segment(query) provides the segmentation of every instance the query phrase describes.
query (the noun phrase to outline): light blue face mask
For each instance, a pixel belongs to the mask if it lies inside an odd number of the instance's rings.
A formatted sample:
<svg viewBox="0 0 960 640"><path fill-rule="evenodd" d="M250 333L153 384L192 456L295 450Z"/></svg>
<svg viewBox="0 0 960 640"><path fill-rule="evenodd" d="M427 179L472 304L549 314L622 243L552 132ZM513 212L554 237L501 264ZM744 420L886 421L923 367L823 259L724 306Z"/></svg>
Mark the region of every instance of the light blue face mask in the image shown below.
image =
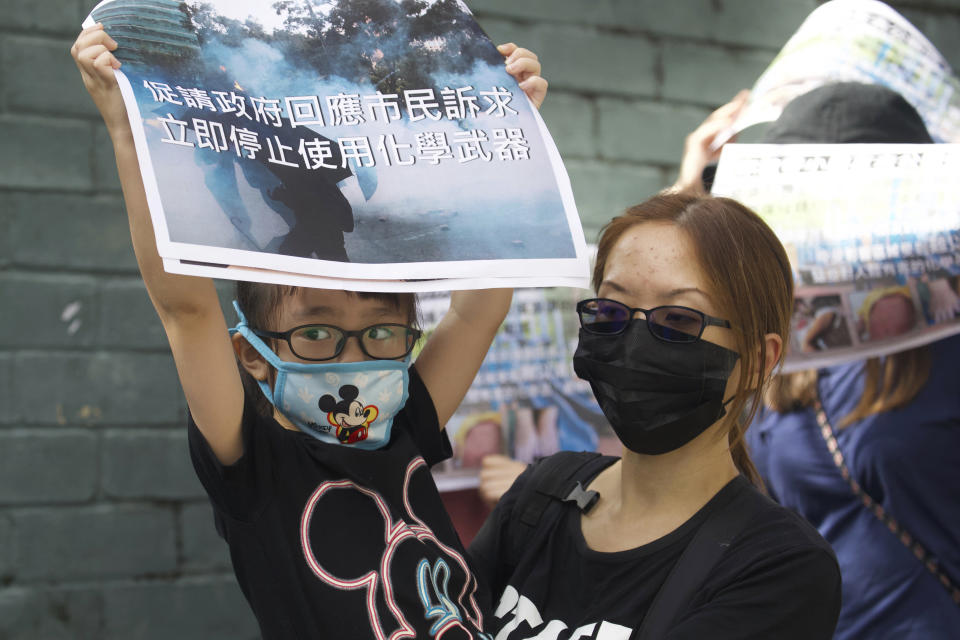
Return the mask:
<svg viewBox="0 0 960 640"><path fill-rule="evenodd" d="M283 361L249 326L238 304L233 301L240 323L229 332L241 334L278 372L272 391L265 381L257 381L262 391L278 411L302 431L324 442L362 449L379 449L388 443L394 417L405 405L408 393L410 355L403 360L379 360L309 364Z"/></svg>

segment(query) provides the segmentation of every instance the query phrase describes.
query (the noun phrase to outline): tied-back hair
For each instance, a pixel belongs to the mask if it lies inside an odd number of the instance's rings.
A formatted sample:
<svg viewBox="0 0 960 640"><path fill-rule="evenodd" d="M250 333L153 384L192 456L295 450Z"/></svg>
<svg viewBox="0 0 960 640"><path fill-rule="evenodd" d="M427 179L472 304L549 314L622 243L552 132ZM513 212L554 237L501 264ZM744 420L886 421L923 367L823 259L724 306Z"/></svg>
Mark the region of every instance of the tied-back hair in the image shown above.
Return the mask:
<svg viewBox="0 0 960 640"><path fill-rule="evenodd" d="M296 286L237 281L235 297L251 328L264 330L283 331L290 328L277 326L281 306L286 298L298 295L300 288ZM407 313L407 323L416 328L419 328L419 312L415 293L349 292L348 293L361 299L373 299L383 301ZM263 394L257 382L238 362L239 369L246 397L252 400L258 413L263 416L272 416L273 406ZM264 338L266 344L276 351L276 341L270 338ZM275 372L271 367L269 377L271 388L275 380Z"/></svg>
<svg viewBox="0 0 960 640"><path fill-rule="evenodd" d="M902 408L912 402L925 385L929 377L931 362L930 351L926 345L889 355L883 358L873 357L864 361L864 389L855 408L837 423L837 428L844 428L873 415ZM816 369L777 375L764 396L765 404L777 412L784 413L803 410L812 406L817 396L818 375Z"/></svg>
<svg viewBox="0 0 960 640"><path fill-rule="evenodd" d="M736 351L740 354L741 374L735 394L724 419L731 453L738 470L759 487L763 484L744 443L745 431L755 415L769 377L765 370L766 353L765 334L777 334L787 343L793 300L793 279L786 253L776 236L757 214L735 200L687 192L676 193L664 192L628 209L605 226L601 233L593 276L594 290L600 289L610 252L623 234L636 225L647 222L671 223L684 232L691 242L720 314L730 322L735 337Z"/></svg>

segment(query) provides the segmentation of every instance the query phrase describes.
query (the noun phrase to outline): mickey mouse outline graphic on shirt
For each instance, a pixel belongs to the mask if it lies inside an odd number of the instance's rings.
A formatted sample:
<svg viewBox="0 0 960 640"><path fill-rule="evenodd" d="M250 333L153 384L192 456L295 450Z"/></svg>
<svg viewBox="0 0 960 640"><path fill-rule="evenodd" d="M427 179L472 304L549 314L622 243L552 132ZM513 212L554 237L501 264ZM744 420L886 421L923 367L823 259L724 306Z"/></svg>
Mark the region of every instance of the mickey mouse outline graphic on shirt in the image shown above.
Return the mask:
<svg viewBox="0 0 960 640"><path fill-rule="evenodd" d="M417 457L408 464L403 483L403 504L406 518L395 522L383 497L377 492L359 485L351 480L327 481L320 484L307 500L301 519L300 533L302 550L306 561L313 573L324 583L341 590L364 589L368 619L377 640L398 640L416 637L416 632L404 615L397 603L391 578L391 563L399 545L407 540L414 539L435 544L447 556L439 558L433 567L422 559L417 568L417 581L420 598L424 606L424 619L438 618L429 631L438 640L451 629L460 629L472 640L492 640L490 635L482 633L476 636L464 625L464 617L477 629L483 629L483 618L476 601L477 582L463 555L439 540L431 529L414 513L409 500L409 485L414 472L422 468L426 470L426 464L422 457ZM310 539L310 523L318 503L330 492L335 490L353 490L370 498L383 518L385 546L376 570L371 570L359 577L351 579L341 578L324 569L314 555ZM467 577L455 603L446 592L450 570L448 560L459 566ZM382 586L384 602L399 624L399 628L386 635L377 610L377 591ZM431 581L424 579L429 574Z"/></svg>
<svg viewBox="0 0 960 640"><path fill-rule="evenodd" d="M379 413L379 409L374 405L365 405L358 399L359 389L353 385L343 385L338 390L341 400L336 400L331 394L325 394L318 399L318 407L323 411L327 412L327 419L331 426L336 429L336 437L341 443L351 444L365 440L368 436L370 424L375 421Z"/></svg>

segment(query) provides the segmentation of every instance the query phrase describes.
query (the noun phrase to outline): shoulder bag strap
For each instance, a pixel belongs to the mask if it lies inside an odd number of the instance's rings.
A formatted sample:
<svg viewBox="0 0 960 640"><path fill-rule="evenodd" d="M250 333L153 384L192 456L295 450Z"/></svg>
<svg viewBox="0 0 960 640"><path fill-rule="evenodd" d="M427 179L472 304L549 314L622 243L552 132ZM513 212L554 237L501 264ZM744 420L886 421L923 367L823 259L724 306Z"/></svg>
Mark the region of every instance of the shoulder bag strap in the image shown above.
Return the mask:
<svg viewBox="0 0 960 640"><path fill-rule="evenodd" d="M756 502L744 499L745 492L741 491L729 502L714 510L699 528L657 593L635 636L631 636L632 640L658 640L666 636L681 609L688 605L692 597L736 536L745 528L755 512Z"/></svg>
<svg viewBox="0 0 960 640"><path fill-rule="evenodd" d="M937 559L929 553L921 543L898 523L896 519L880 504L870 497L853 477L838 443L835 430L829 420L822 403L818 389L817 388L813 406L817 422L822 436L833 461L853 493L876 518L894 535L900 540L950 594L954 602L960 606L960 589L940 567Z"/></svg>

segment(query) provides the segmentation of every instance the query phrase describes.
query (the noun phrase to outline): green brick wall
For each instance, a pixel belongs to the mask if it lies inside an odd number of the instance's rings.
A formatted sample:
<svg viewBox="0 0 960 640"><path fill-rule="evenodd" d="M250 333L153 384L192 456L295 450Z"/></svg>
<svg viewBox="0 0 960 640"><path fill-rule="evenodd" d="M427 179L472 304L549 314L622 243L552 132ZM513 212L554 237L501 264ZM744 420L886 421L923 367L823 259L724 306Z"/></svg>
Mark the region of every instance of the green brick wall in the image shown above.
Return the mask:
<svg viewBox="0 0 960 640"><path fill-rule="evenodd" d="M255 623L232 577L225 549L213 529L211 512L189 464L183 430L186 409L165 340L136 272L109 142L67 52L93 0L0 0L0 262L0 638L7 640L168 638L209 640L257 638ZM672 182L685 134L711 110L753 80L816 2L803 0L471 0L476 15L496 41L514 40L540 53L551 89L543 114L564 157L588 237L617 212ZM955 67L960 68L960 0L894 2L937 44Z"/></svg>
<svg viewBox="0 0 960 640"><path fill-rule="evenodd" d="M620 211L673 182L685 137L710 111L731 98L741 88L749 88L789 36L819 3L815 0L677 0L665 3L646 0L473 0L469 3L494 41L517 41L539 53L552 90L542 112L565 160L588 239L594 240L599 227ZM960 0L942 0L938 2L890 2L929 36L956 69L960 67Z"/></svg>

